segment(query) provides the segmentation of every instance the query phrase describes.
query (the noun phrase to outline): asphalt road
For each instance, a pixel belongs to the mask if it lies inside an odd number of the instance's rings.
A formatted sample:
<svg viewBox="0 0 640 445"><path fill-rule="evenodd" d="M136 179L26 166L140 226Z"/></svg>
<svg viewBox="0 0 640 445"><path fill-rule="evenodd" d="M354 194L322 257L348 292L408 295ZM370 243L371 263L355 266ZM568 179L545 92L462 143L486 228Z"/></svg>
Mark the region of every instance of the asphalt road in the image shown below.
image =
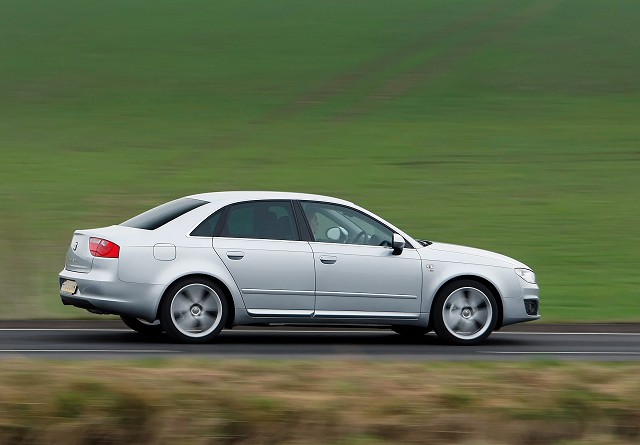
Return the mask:
<svg viewBox="0 0 640 445"><path fill-rule="evenodd" d="M340 327L320 328L303 328L278 326L265 328L242 327L224 331L215 343L202 345L186 345L173 343L164 335L157 338L145 337L130 330L117 320L108 321L54 321L0 322L0 356L33 356L51 358L133 358L155 356L174 357L227 358L277 358L316 359L347 358L375 360L526 360L530 359L619 361L640 360L640 325L548 325L531 323L509 327L494 333L484 345L470 347L458 347L442 344L433 333L418 339L407 339L385 329L349 329Z"/></svg>

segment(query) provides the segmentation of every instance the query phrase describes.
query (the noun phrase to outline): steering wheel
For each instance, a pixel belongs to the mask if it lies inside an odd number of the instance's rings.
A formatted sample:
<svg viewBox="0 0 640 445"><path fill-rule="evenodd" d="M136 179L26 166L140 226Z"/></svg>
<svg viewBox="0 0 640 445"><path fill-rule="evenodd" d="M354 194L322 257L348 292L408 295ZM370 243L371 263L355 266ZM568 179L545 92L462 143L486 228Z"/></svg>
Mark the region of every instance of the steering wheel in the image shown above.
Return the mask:
<svg viewBox="0 0 640 445"><path fill-rule="evenodd" d="M351 243L354 244L358 244L358 240L363 237L363 241L362 243L363 245L366 241L367 234L366 233L364 230L362 230L357 234L356 234Z"/></svg>

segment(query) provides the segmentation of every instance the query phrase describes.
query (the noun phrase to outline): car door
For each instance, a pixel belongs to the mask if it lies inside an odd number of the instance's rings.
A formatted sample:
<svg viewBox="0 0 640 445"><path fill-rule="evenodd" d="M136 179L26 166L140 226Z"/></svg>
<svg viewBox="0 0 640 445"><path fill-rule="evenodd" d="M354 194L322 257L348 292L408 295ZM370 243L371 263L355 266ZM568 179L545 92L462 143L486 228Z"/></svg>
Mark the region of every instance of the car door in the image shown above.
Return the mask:
<svg viewBox="0 0 640 445"><path fill-rule="evenodd" d="M414 248L405 248L400 255L395 255L391 246L393 231L379 221L355 209L341 205L308 201L300 201L311 230L313 239L310 243L313 252L316 274L316 290L315 317L354 318L418 318L420 310L422 281L421 258Z"/></svg>
<svg viewBox="0 0 640 445"><path fill-rule="evenodd" d="M226 217L219 234L213 240L213 247L232 275L241 292L249 314L256 316L311 316L314 309L315 298L314 294L315 284L314 259L309 243L300 239L294 217L291 201L253 201L231 205L226 213Z"/></svg>

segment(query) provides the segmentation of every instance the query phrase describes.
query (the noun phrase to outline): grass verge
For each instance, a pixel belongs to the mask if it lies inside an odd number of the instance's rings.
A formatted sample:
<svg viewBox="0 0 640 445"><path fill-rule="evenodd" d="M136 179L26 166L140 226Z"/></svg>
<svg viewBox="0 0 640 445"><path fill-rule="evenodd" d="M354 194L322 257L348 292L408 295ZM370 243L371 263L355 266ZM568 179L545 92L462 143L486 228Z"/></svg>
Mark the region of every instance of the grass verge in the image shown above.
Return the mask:
<svg viewBox="0 0 640 445"><path fill-rule="evenodd" d="M509 363L388 363L353 361L305 362L165 360L155 359L113 362L64 362L10 359L0 363L0 444L84 445L89 444L318 444L480 444L512 445L591 444L636 444L640 439L639 364L601 364L541 362Z"/></svg>

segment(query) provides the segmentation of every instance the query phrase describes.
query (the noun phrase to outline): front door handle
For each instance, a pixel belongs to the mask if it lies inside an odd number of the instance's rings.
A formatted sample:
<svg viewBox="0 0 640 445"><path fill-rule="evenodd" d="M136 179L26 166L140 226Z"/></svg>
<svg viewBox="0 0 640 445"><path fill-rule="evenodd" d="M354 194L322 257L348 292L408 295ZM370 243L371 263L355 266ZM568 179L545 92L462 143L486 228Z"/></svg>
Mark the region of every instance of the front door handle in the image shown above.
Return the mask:
<svg viewBox="0 0 640 445"><path fill-rule="evenodd" d="M228 251L226 254L229 259L234 260L241 260L244 256L244 252L240 251Z"/></svg>
<svg viewBox="0 0 640 445"><path fill-rule="evenodd" d="M320 256L320 261L324 264L332 264L336 263L337 259L337 257L335 256L321 255L323 256Z"/></svg>

